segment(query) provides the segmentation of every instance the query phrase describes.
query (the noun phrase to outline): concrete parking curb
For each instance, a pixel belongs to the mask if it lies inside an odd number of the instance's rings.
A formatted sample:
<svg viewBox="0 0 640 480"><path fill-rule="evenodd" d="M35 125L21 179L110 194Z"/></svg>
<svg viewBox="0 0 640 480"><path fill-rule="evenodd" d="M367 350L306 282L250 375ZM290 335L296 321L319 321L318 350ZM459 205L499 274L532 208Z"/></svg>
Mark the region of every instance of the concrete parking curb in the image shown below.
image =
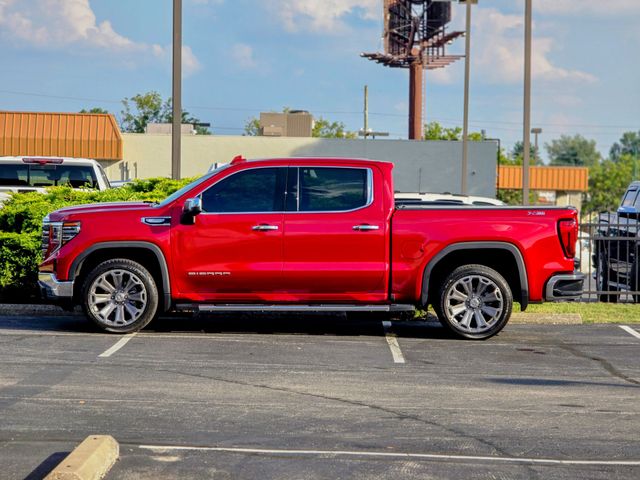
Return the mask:
<svg viewBox="0 0 640 480"><path fill-rule="evenodd" d="M119 445L113 437L108 435L93 435L88 437L73 450L51 473L45 477L45 480L98 480L104 478L119 457Z"/></svg>

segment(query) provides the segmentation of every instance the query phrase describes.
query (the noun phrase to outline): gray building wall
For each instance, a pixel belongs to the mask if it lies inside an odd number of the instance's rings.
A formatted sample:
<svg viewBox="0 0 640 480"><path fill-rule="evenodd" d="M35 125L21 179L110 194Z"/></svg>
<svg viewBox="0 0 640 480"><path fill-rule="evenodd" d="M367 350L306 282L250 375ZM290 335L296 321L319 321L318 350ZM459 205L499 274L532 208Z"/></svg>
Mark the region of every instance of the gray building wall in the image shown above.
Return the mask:
<svg viewBox="0 0 640 480"><path fill-rule="evenodd" d="M248 158L301 157L345 157L389 161L395 163L394 174L395 189L399 192L443 192L460 193L461 177L462 142L440 141L429 141L298 138L282 137L214 136L182 136L182 177L203 175L212 163L227 163L238 154ZM171 137L167 135L137 134L123 134L124 160L116 162L102 162L110 180L124 180L130 178L145 178L171 175ZM492 141L469 142L468 194L495 197L496 193L497 143Z"/></svg>

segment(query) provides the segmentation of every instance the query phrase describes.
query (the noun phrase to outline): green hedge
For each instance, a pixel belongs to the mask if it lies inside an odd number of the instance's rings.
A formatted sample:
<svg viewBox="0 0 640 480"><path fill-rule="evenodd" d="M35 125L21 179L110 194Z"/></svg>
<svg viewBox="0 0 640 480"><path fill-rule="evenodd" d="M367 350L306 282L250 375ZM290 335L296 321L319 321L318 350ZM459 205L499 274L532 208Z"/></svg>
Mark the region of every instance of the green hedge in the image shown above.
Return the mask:
<svg viewBox="0 0 640 480"><path fill-rule="evenodd" d="M103 191L75 190L69 187L52 187L44 194L34 192L13 194L0 208L0 302L16 302L31 301L38 296L37 279L37 267L41 259L41 236L42 220L48 213L67 206L93 203L142 200L151 201L160 201L191 181L192 179L178 181L162 178L135 181L120 188Z"/></svg>

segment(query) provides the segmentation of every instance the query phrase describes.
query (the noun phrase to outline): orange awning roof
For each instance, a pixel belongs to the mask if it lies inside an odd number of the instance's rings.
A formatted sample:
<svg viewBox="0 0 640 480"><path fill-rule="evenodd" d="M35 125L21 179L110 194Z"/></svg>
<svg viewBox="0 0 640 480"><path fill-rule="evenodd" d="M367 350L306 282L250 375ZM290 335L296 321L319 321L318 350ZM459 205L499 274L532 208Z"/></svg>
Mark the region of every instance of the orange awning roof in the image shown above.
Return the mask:
<svg viewBox="0 0 640 480"><path fill-rule="evenodd" d="M588 189L588 179L589 169L585 167L534 166L530 167L530 189L535 190L560 191L575 191L586 192ZM500 165L498 172L498 189L522 189L522 180L523 168L520 166L510 166Z"/></svg>
<svg viewBox="0 0 640 480"><path fill-rule="evenodd" d="M109 114L53 113L0 111L0 156L52 156L85 158L105 160L119 160L123 159L122 146L122 138L114 116Z"/></svg>

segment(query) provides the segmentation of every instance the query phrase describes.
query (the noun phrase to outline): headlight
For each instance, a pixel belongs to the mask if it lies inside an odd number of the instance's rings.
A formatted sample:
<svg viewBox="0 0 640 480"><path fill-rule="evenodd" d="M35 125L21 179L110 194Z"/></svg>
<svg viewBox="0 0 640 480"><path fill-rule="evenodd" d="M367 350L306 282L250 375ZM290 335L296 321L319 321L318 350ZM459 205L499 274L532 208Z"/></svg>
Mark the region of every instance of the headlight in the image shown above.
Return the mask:
<svg viewBox="0 0 640 480"><path fill-rule="evenodd" d="M76 236L81 230L81 222L43 222L43 256L45 257L53 253Z"/></svg>

